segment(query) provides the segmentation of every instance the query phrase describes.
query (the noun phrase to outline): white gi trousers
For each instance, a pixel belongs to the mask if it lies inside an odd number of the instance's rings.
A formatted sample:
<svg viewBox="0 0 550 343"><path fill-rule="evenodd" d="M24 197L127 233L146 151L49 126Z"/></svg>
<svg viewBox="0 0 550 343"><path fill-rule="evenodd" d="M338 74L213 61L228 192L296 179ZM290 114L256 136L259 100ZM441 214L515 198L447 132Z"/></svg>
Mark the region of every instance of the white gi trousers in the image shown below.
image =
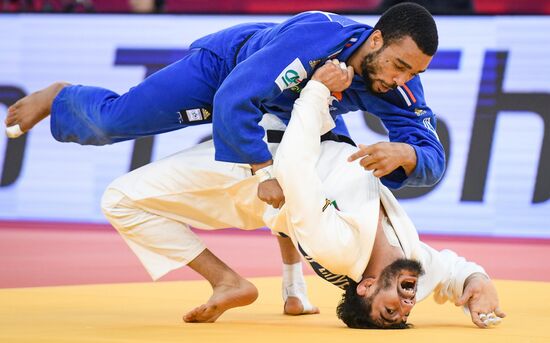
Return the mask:
<svg viewBox="0 0 550 343"><path fill-rule="evenodd" d="M206 247L189 226L207 230L237 227L235 228L250 230L265 226L262 216L270 206L260 200L256 195L259 182L258 177L252 175L249 165L215 161L213 141L208 141L176 154L133 171L117 179L109 185L102 199L102 208L105 215L143 264L153 279L157 279L170 271L185 265L196 258Z"/></svg>

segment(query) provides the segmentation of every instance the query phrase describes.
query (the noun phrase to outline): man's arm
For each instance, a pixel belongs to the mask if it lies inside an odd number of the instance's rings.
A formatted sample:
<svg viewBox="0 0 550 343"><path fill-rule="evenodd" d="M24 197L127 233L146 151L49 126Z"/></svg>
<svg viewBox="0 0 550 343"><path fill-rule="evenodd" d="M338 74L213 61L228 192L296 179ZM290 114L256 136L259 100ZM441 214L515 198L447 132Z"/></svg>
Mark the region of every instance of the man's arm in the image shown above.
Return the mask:
<svg viewBox="0 0 550 343"><path fill-rule="evenodd" d="M368 110L380 118L388 130L390 142L384 142L362 147L358 152L350 156L350 160L361 159L361 165L368 170L373 170L375 176L380 177L383 184L394 189L406 186L429 186L438 182L442 176L445 168L445 156L443 148L435 131L436 123L435 116L425 102L420 78L416 76L404 86L390 92L372 98L367 105Z"/></svg>
<svg viewBox="0 0 550 343"><path fill-rule="evenodd" d="M257 194L259 198L275 208L280 208L285 202L284 194L278 182L274 177L272 167L273 161L271 160L264 163L252 165L252 174L260 173L266 180L260 183ZM340 91L345 89L350 86L353 78L353 71L352 67L343 68L346 65L341 65L338 60L326 61L327 65L324 67L322 72L319 72L313 75L312 80L320 82L330 91ZM332 118L328 119L332 125ZM312 115L318 115L317 112Z"/></svg>
<svg viewBox="0 0 550 343"><path fill-rule="evenodd" d="M307 14L320 18L315 21L301 23L299 21L280 30L272 40L268 42L247 58L236 65L217 91L214 100L213 129L213 137L216 150L215 160L240 163L259 164L269 161L272 157L263 139L265 131L258 125L263 115L262 104L269 100L277 98L286 90L296 86L312 76L313 68L309 62L318 59L325 49L338 45L346 34L339 23L330 22L324 14Z"/></svg>
<svg viewBox="0 0 550 343"><path fill-rule="evenodd" d="M259 169L268 168L263 173L269 173L272 157L263 139L264 131L259 125L262 115L262 103L280 96L283 91L297 85L312 75L313 68L309 61L318 59L323 50L339 44L345 35L340 23L330 22L324 14L305 13L294 18L288 26L282 28L275 38L251 56L238 64L224 81L216 93L214 101L213 136L216 151L215 160L250 164L254 175ZM284 202L284 195L276 180L270 179L260 183L257 197L278 209ZM345 88L330 88L334 91L341 91Z"/></svg>
<svg viewBox="0 0 550 343"><path fill-rule="evenodd" d="M381 178L386 185L389 182L383 178L390 174L399 168L403 168L404 173L408 178L413 172L417 165L417 159L415 149L410 145L405 143L385 142L379 142L368 146L361 144L358 145L359 151L349 156L348 161L351 162L361 157L360 165L366 170L372 170L374 176Z"/></svg>
<svg viewBox="0 0 550 343"><path fill-rule="evenodd" d="M302 90L300 97L295 103L291 118L277 151L274 166L275 175L285 193L286 202L281 211L286 214L288 232L306 254L332 273L346 275L359 280L370 255L369 246L374 240L375 229L362 231L363 227L376 227L379 199L379 183L377 179L366 177L361 169L356 166L346 166L346 173L338 174L347 180L355 179L363 181L359 187L364 187L372 197L372 202L366 201L352 209L338 211L328 200L317 170L317 165L321 151L320 135L328 128L324 124L327 120L333 122L328 110L329 89L320 82L313 80ZM328 65L318 69L316 74L332 66ZM335 163L346 163L343 159ZM342 142L343 148L348 146Z"/></svg>
<svg viewBox="0 0 550 343"><path fill-rule="evenodd" d="M464 258L449 250L438 251L421 242L421 248L417 257L424 267L426 274L420 280L418 296L420 300L426 297L433 291L436 302L441 303L451 301L457 306L464 306L469 312L473 323L480 327L487 327L487 325L479 315L483 314L487 315L492 313L502 319L505 315L500 308L497 292L490 278L482 267Z"/></svg>

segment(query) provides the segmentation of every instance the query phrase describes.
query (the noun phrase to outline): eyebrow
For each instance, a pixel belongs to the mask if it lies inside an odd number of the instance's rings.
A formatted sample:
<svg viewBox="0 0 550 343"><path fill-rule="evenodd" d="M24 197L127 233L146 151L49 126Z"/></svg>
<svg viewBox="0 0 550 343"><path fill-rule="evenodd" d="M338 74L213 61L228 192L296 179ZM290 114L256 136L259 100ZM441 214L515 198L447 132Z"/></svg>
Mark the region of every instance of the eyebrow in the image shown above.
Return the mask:
<svg viewBox="0 0 550 343"><path fill-rule="evenodd" d="M409 69L412 69L411 65L404 61L398 57L396 57L396 60L404 66Z"/></svg>
<svg viewBox="0 0 550 343"><path fill-rule="evenodd" d="M385 322L389 324L390 325L394 324L397 321L394 319L391 320L387 319L381 312L380 316L383 320Z"/></svg>

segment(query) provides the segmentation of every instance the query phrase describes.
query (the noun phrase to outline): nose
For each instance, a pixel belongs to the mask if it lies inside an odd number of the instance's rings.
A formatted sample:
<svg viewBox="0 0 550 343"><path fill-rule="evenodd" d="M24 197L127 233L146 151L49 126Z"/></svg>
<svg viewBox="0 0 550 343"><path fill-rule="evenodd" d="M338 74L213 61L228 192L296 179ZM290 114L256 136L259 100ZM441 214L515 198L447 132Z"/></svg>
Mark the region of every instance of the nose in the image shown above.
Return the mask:
<svg viewBox="0 0 550 343"><path fill-rule="evenodd" d="M401 73L397 75L396 75L393 80L396 85L397 83L397 86L402 86L408 81L408 77L406 73Z"/></svg>
<svg viewBox="0 0 550 343"><path fill-rule="evenodd" d="M402 314L407 314L411 311L415 304L415 299L408 299L402 298L401 301L401 306Z"/></svg>

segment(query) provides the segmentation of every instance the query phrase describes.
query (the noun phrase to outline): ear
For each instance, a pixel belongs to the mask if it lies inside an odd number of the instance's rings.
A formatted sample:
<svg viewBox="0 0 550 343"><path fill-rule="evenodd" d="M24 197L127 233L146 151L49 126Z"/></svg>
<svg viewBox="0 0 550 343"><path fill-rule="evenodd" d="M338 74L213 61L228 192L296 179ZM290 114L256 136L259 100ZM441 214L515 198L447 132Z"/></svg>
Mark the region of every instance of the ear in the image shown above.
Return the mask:
<svg viewBox="0 0 550 343"><path fill-rule="evenodd" d="M376 51L380 49L384 44L384 40L382 34L383 33L379 30L375 30L371 35L371 49L375 50Z"/></svg>
<svg viewBox="0 0 550 343"><path fill-rule="evenodd" d="M363 279L362 279L360 283L357 286L356 291L359 296L364 296L369 294L372 287L376 282L376 278L371 277L367 277Z"/></svg>

